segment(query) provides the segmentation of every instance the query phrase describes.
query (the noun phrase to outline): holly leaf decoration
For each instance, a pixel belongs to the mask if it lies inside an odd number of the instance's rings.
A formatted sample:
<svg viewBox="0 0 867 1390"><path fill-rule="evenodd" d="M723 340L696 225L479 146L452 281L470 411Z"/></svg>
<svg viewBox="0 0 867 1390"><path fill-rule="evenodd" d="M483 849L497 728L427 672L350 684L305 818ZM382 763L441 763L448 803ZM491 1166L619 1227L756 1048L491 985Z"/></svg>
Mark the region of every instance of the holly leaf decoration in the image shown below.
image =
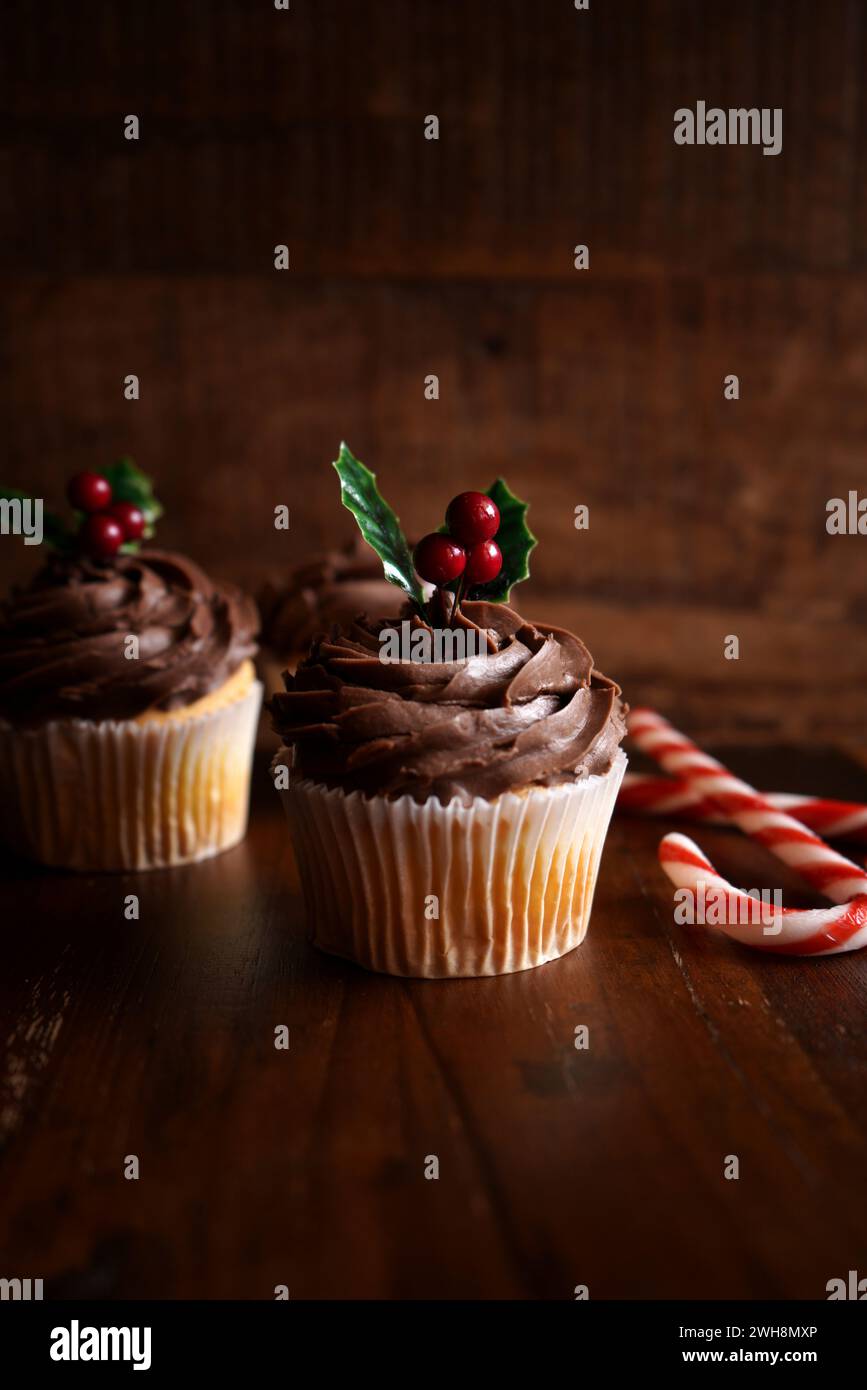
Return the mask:
<svg viewBox="0 0 867 1390"><path fill-rule="evenodd" d="M386 579L400 588L424 611L423 593L414 569L411 550L400 526L399 519L380 494L376 486L375 474L354 457L345 442L340 445L339 458L333 464L341 481L341 502L354 516L364 539L380 558Z"/></svg>
<svg viewBox="0 0 867 1390"><path fill-rule="evenodd" d="M127 456L99 472L110 482L113 502L125 501L135 504L142 512L145 519L144 539L154 535L154 524L163 513L163 508L154 494L150 479ZM79 532L86 515L74 509L71 514L71 524L59 515L43 507L42 518L43 542L55 550L64 553L78 552L80 545ZM17 489L0 488L0 500L13 501L39 500ZM140 547L140 541L129 541L120 546L123 553L136 552Z"/></svg>
<svg viewBox="0 0 867 1390"><path fill-rule="evenodd" d="M500 527L494 538L502 553L503 565L499 575L487 584L472 587L466 596L472 600L484 600L490 602L508 602L512 586L529 578L529 554L537 543L537 539L529 529L525 519L528 505L513 494L503 479L499 478L487 489L487 494L498 507L500 514Z"/></svg>
<svg viewBox="0 0 867 1390"><path fill-rule="evenodd" d="M42 520L43 541L58 551L72 551L75 547L75 538L62 519L56 513L46 510L43 505ZM31 496L17 489L7 488L0 488L0 500L10 501L36 501Z"/></svg>
<svg viewBox="0 0 867 1390"><path fill-rule="evenodd" d="M150 478L128 457L123 457L107 468L101 471L111 485L113 502L123 501L132 503L142 511L145 519L144 539L151 539L155 532L155 523L163 515L164 509L155 496ZM133 551L139 548L138 542L128 542L121 548L125 551Z"/></svg>

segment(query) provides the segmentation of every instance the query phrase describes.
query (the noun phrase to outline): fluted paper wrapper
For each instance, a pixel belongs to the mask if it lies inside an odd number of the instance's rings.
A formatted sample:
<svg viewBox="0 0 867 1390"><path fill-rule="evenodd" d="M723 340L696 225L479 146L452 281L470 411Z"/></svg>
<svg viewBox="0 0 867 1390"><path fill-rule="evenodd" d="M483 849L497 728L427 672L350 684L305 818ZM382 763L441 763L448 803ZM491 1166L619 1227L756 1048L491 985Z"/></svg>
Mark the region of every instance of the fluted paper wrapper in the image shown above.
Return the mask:
<svg viewBox="0 0 867 1390"><path fill-rule="evenodd" d="M289 820L313 943L323 950L350 959L371 970L397 975L433 978L495 975L525 970L555 959L578 946L586 935L601 852L627 760L621 750L608 773L565 785L505 794L490 802L476 797L469 805L432 799L420 805L410 797L366 799L299 779L280 791ZM291 765L291 752L283 747L272 765Z"/></svg>
<svg viewBox="0 0 867 1390"><path fill-rule="evenodd" d="M252 756L262 692L256 681L240 700L200 715L154 722L58 720L25 732L0 723L0 833L14 850L47 865L83 871L151 869L202 860L229 848L243 838L247 824Z"/></svg>

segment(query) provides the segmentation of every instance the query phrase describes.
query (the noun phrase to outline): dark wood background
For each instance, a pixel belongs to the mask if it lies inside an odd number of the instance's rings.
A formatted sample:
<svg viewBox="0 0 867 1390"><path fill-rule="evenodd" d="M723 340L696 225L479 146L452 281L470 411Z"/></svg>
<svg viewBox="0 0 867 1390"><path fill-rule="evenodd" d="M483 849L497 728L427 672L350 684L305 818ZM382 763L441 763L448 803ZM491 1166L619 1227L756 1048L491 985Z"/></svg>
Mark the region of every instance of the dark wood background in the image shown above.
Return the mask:
<svg viewBox="0 0 867 1390"><path fill-rule="evenodd" d="M169 510L160 538L247 582L347 533L330 464L341 436L372 466L411 533L431 529L451 493L502 472L531 502L540 545L521 607L573 623L634 700L659 702L704 735L808 737L860 732L867 709L863 538L826 535L825 501L862 484L867 436L867 191L865 187L865 10L858 0L617 1L579 14L568 0L293 0L289 13L241 0L149 0L148 4L6 0L0 49L0 296L0 429L7 480L57 498L67 472L129 452L156 477ZM675 147L672 111L698 100L783 107L783 153L767 158L755 147ZM20 567L17 543L2 542L0 578ZM275 503L290 504L291 534L273 532ZM591 271L573 270L572 246L590 245ZM125 373L141 376L141 401L123 400ZM723 401L723 376L740 375L741 400ZM123 140L125 114L140 115L141 141ZM591 506L590 532L574 531L574 506ZM290 246L290 270L273 270L274 244ZM740 662L723 660L723 638L740 636ZM440 116L440 141L423 139L425 115ZM424 400L423 379L439 374L440 401Z"/></svg>

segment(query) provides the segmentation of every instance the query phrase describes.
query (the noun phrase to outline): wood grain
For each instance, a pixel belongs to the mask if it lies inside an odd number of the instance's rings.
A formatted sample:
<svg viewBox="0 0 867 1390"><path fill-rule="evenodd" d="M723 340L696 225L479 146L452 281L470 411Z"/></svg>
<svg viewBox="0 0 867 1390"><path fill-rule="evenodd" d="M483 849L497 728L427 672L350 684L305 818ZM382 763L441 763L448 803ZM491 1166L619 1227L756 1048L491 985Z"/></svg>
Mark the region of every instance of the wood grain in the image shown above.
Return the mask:
<svg viewBox="0 0 867 1390"><path fill-rule="evenodd" d="M0 1093L0 1243L6 1271L46 1279L46 1297L268 1297L284 1282L294 1298L492 1297L571 1298L578 1282L597 1297L825 1297L825 1282L867 1261L861 1179L867 1154L864 959L858 954L808 961L773 959L673 923L670 892L654 857L662 825L617 818L609 836L589 936L578 951L539 970L488 981L407 982L364 974L307 946L294 868L279 808L260 766L251 834L239 849L198 867L139 876L73 877L5 862L0 904L4 921L29 924L7 934L0 1025L7 1040ZM722 870L750 887L792 885L765 854L731 833L707 829L700 838ZM807 757L806 772L818 792L866 797L865 773L840 756ZM736 771L785 787L796 776L791 749L735 754ZM123 919L123 897L134 890L142 897L140 922ZM124 1156L139 1155L141 1179L123 1179ZM288 1053L272 1046L278 1023L291 1029ZM729 1153L740 1158L740 1180L722 1177ZM422 1177L430 1153L441 1160L438 1182ZM591 1029L588 1051L573 1046L579 1023Z"/></svg>
<svg viewBox="0 0 867 1390"><path fill-rule="evenodd" d="M237 0L153 0L145 7L89 0L72 7L60 0L7 0L0 58L0 110L15 120L4 141L9 208L0 226L0 246L17 271L267 272L274 242L290 244L296 273L335 276L513 276L570 279L574 243L590 242L598 270L608 273L838 270L863 266L867 236L863 175L865 32L859 1L733 0L706 8L687 0L626 0L577 13L570 1L466 0L455 6L435 0L294 0L289 13ZM765 159L757 148L685 149L672 143L673 111L700 98L713 105L784 108L784 153ZM126 113L139 114L143 137L135 144L121 138ZM427 114L440 117L440 141L422 138Z"/></svg>
<svg viewBox="0 0 867 1390"><path fill-rule="evenodd" d="M859 486L858 441L867 437L862 328L867 285L853 282L842 300L835 284L739 277L721 283L682 278L675 284L595 280L531 292L516 285L330 285L204 276L180 279L25 277L2 287L9 313L0 334L0 410L5 397L5 476L49 499L60 497L68 473L127 451L155 476L167 508L160 543L187 549L211 569L255 586L308 553L350 535L330 464L341 436L374 468L411 536L428 531L451 494L502 473L531 504L531 522L541 542L533 557L533 580L514 594L524 612L574 627L633 702L658 703L702 737L861 738L867 714L861 536L827 536L825 502ZM0 578L10 581L22 572L21 542L0 541ZM721 379L735 365L744 383L741 401L722 401ZM134 368L142 378L141 400L123 399L122 376ZM441 377L440 400L424 400L424 378L432 370ZM290 506L290 532L274 531L273 508ZM573 511L580 502L590 506L590 530L576 531ZM739 661L724 659L725 638L740 638Z"/></svg>
<svg viewBox="0 0 867 1390"><path fill-rule="evenodd" d="M863 537L826 535L826 502L864 488L867 271L865 24L858 0L737 0L698 7L693 0L624 0L579 14L567 1L471 0L456 6L433 0L296 0L287 14L235 0L151 0L148 6L9 0L0 19L0 413L4 480L58 501L68 473L130 451L156 478L168 510L159 538L251 586L347 534L329 463L342 436L374 467L412 535L431 529L452 492L503 473L530 502L539 543L531 584L515 594L522 609L575 626L633 701L659 704L701 738L864 740L867 694ZM767 159L755 147L675 147L672 111L697 99L783 107L783 153ZM19 542L0 537L0 586L22 574ZM138 143L122 139L122 117L132 111L143 121ZM273 531L273 507L290 504L291 532ZM572 269L575 242L590 244L591 270ZM290 246L290 271L272 270L274 244ZM123 400L126 373L141 376L141 401ZM740 400L723 400L723 377L739 374ZM424 116L440 116L440 141L423 139ZM590 506L590 531L573 528L577 504ZM439 376L440 400L424 400L424 379ZM723 657L730 633L742 643L737 663Z"/></svg>

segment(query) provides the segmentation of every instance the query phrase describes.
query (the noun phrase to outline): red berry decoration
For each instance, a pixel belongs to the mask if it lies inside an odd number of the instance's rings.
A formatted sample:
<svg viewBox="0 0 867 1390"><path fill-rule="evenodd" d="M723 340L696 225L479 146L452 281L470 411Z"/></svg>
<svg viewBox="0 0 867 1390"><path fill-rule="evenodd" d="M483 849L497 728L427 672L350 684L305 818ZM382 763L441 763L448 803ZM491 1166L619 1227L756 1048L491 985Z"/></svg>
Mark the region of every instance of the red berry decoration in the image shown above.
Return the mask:
<svg viewBox="0 0 867 1390"><path fill-rule="evenodd" d="M490 539L497 533L500 523L500 512L495 503L486 495L475 491L467 491L454 497L446 510L446 523L450 534L463 545L469 547Z"/></svg>
<svg viewBox="0 0 867 1390"><path fill-rule="evenodd" d="M413 559L416 570L422 579L439 587L443 587L459 577L463 573L466 563L466 555L464 549L448 536L440 533L431 533L422 538L415 548Z"/></svg>
<svg viewBox="0 0 867 1390"><path fill-rule="evenodd" d="M93 558L99 560L108 559L116 554L125 539L123 527L116 518L106 513L90 515L82 526L79 537L83 549Z"/></svg>
<svg viewBox="0 0 867 1390"><path fill-rule="evenodd" d="M467 556L465 579L467 585L480 585L490 582L498 576L502 568L503 561L502 552L494 540L487 539L472 547Z"/></svg>
<svg viewBox="0 0 867 1390"><path fill-rule="evenodd" d="M75 509L89 513L103 512L112 502L112 492L110 484L104 476L90 471L82 471L73 476L68 483L67 490L68 500Z"/></svg>
<svg viewBox="0 0 867 1390"><path fill-rule="evenodd" d="M143 536L145 529L145 517L140 508L128 501L122 501L114 504L110 507L108 514L116 520L122 527L125 541L134 541L139 539Z"/></svg>

